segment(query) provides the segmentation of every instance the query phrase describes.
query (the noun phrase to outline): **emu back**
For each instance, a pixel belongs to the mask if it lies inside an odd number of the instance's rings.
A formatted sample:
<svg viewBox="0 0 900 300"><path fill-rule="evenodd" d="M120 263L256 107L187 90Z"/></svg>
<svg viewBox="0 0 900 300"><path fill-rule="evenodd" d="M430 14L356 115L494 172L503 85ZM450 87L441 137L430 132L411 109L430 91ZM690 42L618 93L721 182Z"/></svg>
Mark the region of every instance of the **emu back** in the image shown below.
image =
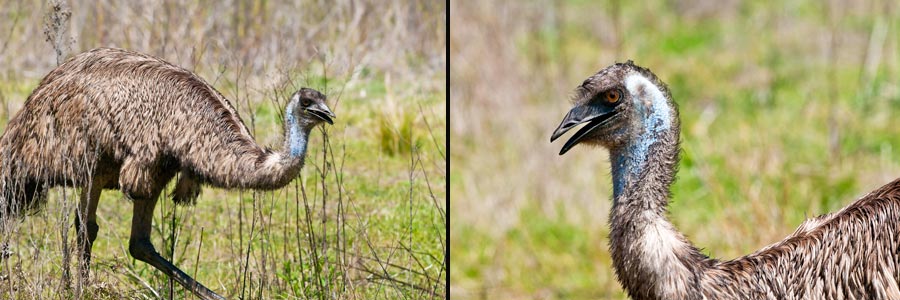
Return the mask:
<svg viewBox="0 0 900 300"><path fill-rule="evenodd" d="M170 177L181 169L200 169L210 163L208 159L193 157L199 148L219 146L220 142L238 144L240 151L259 151L231 104L206 82L191 72L154 57L124 50L103 48L90 51L73 57L48 74L26 100L23 107L10 121L0 141L0 192L0 212L16 215L39 208L44 201L47 188L60 185L78 187L93 185L96 177L103 177L103 188L120 189L127 195L149 196L153 185L166 184L152 177ZM159 165L154 169L166 171L159 174L143 174L122 168L130 161L152 162Z"/></svg>

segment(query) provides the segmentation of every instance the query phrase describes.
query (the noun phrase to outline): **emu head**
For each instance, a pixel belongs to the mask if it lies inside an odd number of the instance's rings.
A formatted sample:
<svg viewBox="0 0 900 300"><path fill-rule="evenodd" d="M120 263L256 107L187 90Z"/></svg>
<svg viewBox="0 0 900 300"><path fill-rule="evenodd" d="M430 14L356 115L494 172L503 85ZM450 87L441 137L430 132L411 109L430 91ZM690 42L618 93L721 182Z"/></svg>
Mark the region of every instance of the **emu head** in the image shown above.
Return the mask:
<svg viewBox="0 0 900 300"><path fill-rule="evenodd" d="M578 125L587 123L568 140L560 151L560 156L578 144L600 145L610 150L625 147L635 141L648 140L676 125L677 119L674 103L665 84L659 81L655 75L647 69L635 65L630 61L611 65L585 80L576 90L574 105L551 136L551 142Z"/></svg>
<svg viewBox="0 0 900 300"><path fill-rule="evenodd" d="M329 124L333 124L333 118L337 118L325 104L326 96L318 91L310 88L302 88L293 94L287 108L288 121L296 126L303 128L311 128L324 122Z"/></svg>

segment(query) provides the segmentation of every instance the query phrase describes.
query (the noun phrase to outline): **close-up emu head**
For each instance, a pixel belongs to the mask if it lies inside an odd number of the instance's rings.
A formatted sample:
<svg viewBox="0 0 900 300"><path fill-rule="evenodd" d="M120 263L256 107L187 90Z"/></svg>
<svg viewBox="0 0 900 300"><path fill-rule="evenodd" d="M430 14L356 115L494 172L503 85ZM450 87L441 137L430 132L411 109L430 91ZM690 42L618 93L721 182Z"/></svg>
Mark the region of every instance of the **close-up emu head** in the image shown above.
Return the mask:
<svg viewBox="0 0 900 300"><path fill-rule="evenodd" d="M289 122L296 121L295 125L305 128L311 128L324 122L329 124L333 124L333 119L337 117L332 112L326 104L326 96L320 92L316 90L308 88L302 88L293 94L287 108Z"/></svg>
<svg viewBox="0 0 900 300"><path fill-rule="evenodd" d="M562 155L578 144L600 145L612 150L627 146L630 141L651 141L653 136L661 134L671 128L677 120L675 108L666 85L658 80L656 76L647 69L637 66L630 60L625 63L618 63L610 66L589 77L576 89L572 108L552 135L551 142L570 130L583 123L588 123L575 133L564 145L559 154Z"/></svg>

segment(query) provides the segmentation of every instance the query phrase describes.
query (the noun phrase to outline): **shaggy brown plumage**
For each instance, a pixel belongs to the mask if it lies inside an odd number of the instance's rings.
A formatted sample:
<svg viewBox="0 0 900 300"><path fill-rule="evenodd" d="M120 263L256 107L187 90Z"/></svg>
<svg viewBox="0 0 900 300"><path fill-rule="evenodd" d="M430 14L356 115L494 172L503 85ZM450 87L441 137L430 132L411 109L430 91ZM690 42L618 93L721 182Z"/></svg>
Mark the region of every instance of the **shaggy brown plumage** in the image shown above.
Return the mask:
<svg viewBox="0 0 900 300"><path fill-rule="evenodd" d="M666 86L651 72L630 62L612 65L589 78L576 91L575 105L554 133L551 141L581 123L588 123L565 144L562 153L579 143L600 144L610 151L614 190L613 206L610 213L610 249L618 278L633 299L900 299L900 179L865 196L838 212L809 220L786 239L743 257L727 261L715 260L704 255L673 227L666 217L671 185L675 178L679 154L679 124L677 108Z"/></svg>
<svg viewBox="0 0 900 300"><path fill-rule="evenodd" d="M334 117L325 104L325 95L306 87L294 93L286 109L284 151L275 151L258 146L234 108L220 93L197 75L152 56L119 49L100 48L74 56L48 74L27 99L23 107L10 121L0 141L0 217L18 215L41 206L48 188L59 185L84 188L76 228L87 226L87 237L79 239L87 262L90 256L90 248L98 229L94 216L101 189L119 189L135 202L130 249L133 256L162 270L199 295L208 298L219 297L158 256L149 241L150 221L157 198L165 186L178 172L182 174L173 193L176 202L190 202L199 195L201 183L226 188L274 189L284 186L297 176L303 164L308 136L313 127Z"/></svg>

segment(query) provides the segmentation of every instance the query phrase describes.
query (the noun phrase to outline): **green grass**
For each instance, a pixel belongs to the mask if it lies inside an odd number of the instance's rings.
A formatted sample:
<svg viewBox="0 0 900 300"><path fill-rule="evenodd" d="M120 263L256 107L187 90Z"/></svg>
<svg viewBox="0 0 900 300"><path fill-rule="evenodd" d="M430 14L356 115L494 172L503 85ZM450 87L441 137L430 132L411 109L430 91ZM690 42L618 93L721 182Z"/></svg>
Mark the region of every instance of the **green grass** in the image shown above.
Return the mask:
<svg viewBox="0 0 900 300"><path fill-rule="evenodd" d="M671 89L682 119L682 157L669 211L672 223L708 255L731 260L786 237L806 218L834 211L900 175L900 120L894 117L900 107L900 64L898 11L842 0L830 9L817 2L793 1L778 4L760 1L711 4L700 2L559 1L547 6L530 3L476 4L459 1L452 4L451 59L465 64L451 64L451 192L451 296L463 298L623 299L627 296L616 281L608 250L608 216L611 188L607 155L602 148L577 147L563 157L557 156L561 143L548 144L549 136L570 107L566 96L587 77L611 63L630 59L654 71ZM883 22L886 32L881 49L869 49L876 22ZM834 58L828 55L830 34L838 35ZM875 60L871 71L862 66L866 59ZM613 2L621 4L618 17L613 16ZM621 37L614 31L616 19L620 20ZM833 21L827 15L829 9L836 11Z"/></svg>

